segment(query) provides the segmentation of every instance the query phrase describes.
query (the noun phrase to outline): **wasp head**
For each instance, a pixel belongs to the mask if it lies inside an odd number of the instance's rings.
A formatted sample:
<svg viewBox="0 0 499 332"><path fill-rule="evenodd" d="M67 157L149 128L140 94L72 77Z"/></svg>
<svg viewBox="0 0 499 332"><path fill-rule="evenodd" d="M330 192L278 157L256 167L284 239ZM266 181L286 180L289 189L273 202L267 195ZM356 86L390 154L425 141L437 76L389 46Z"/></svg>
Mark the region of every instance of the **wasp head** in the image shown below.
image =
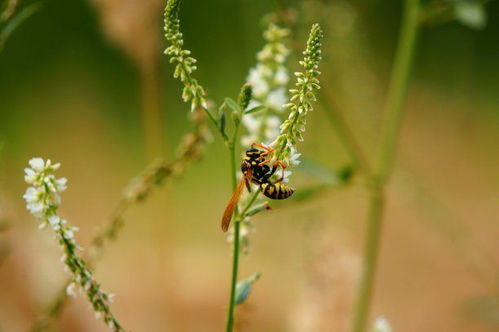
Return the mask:
<svg viewBox="0 0 499 332"><path fill-rule="evenodd" d="M260 158L263 151L255 148L248 148L245 153L247 158L247 159L251 160L255 160Z"/></svg>

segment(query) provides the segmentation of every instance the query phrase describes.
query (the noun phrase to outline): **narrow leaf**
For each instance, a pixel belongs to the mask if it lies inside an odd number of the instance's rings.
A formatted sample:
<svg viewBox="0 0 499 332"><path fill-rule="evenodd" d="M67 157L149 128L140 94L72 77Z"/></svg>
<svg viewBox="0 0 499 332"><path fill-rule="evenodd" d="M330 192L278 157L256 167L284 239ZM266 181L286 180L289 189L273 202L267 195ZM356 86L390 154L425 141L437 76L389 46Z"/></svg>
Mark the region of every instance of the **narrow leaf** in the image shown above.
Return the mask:
<svg viewBox="0 0 499 332"><path fill-rule="evenodd" d="M230 98L225 98L224 103L235 112L239 113L241 112L240 108L236 102L232 99Z"/></svg>
<svg viewBox="0 0 499 332"><path fill-rule="evenodd" d="M302 157L302 162L297 169L297 170L320 180L324 183L331 184L337 184L346 182L350 179L353 172L351 166L347 165L337 170L332 170L318 163L311 159Z"/></svg>
<svg viewBox="0 0 499 332"><path fill-rule="evenodd" d="M246 216L252 216L257 214L265 210L267 210L271 209L268 203L269 202L265 202L255 206L245 213Z"/></svg>
<svg viewBox="0 0 499 332"><path fill-rule="evenodd" d="M218 121L218 125L219 129L223 136L225 134L226 120L226 116L224 111L222 110L221 110Z"/></svg>
<svg viewBox="0 0 499 332"><path fill-rule="evenodd" d="M244 114L249 114L253 113L266 109L266 106L262 105L260 105L249 109L244 112Z"/></svg>

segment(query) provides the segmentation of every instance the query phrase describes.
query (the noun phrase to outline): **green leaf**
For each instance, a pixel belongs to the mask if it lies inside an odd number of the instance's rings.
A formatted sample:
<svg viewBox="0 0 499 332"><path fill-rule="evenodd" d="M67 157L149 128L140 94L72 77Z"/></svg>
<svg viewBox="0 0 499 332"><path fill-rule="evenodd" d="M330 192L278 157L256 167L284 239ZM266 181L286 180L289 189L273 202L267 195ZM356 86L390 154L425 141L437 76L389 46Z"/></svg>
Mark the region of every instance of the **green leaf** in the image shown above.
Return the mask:
<svg viewBox="0 0 499 332"><path fill-rule="evenodd" d="M249 296L251 292L253 283L259 279L261 275L261 274L257 272L248 278L241 281L237 283L236 288L235 301L236 305L243 303Z"/></svg>
<svg viewBox="0 0 499 332"><path fill-rule="evenodd" d="M40 3L34 3L24 8L18 13L8 20L2 28L1 26L0 35L0 51L2 50L5 44L8 39L17 28L28 18L38 11L40 7Z"/></svg>
<svg viewBox="0 0 499 332"><path fill-rule="evenodd" d="M230 98L225 98L224 103L225 104L235 112L240 113L241 113L241 110L237 103L232 99Z"/></svg>
<svg viewBox="0 0 499 332"><path fill-rule="evenodd" d="M315 197L325 189L331 186L326 184L325 184L322 184L318 185L314 185L302 188L300 188L295 192L291 198L294 202L304 201Z"/></svg>
<svg viewBox="0 0 499 332"><path fill-rule="evenodd" d="M219 129L223 136L224 135L225 135L226 120L226 116L224 111L223 108L221 108L218 121L218 125Z"/></svg>
<svg viewBox="0 0 499 332"><path fill-rule="evenodd" d="M352 167L349 165L343 167L337 170L332 170L318 163L313 160L308 158L302 157L302 162L297 169L297 170L302 172L319 180L323 183L333 185L347 182L351 177L353 173Z"/></svg>
<svg viewBox="0 0 499 332"><path fill-rule="evenodd" d="M266 106L262 105L260 105L255 107L254 107L245 111L244 114L249 114L253 113L266 109Z"/></svg>
<svg viewBox="0 0 499 332"><path fill-rule="evenodd" d="M252 216L257 214L265 210L267 210L271 209L268 204L268 202L264 202L255 206L249 210L244 214L247 216Z"/></svg>
<svg viewBox="0 0 499 332"><path fill-rule="evenodd" d="M454 6L455 16L458 21L464 25L472 29L478 30L483 29L486 25L487 17L485 8L483 4L477 1L462 0L460 1L456 1Z"/></svg>

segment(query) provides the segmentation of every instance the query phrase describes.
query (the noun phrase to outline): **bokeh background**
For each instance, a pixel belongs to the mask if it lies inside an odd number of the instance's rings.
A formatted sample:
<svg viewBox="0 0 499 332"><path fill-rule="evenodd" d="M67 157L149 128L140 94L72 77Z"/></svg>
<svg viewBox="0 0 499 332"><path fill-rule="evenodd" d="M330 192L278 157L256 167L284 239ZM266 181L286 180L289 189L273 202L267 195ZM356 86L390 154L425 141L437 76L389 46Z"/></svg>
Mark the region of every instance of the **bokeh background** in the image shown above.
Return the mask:
<svg viewBox="0 0 499 332"><path fill-rule="evenodd" d="M67 277L59 260L60 254L50 231L39 232L34 218L24 209L23 169L31 157L39 156L63 163L59 174L69 178L69 188L63 195L61 214L80 229L76 239L84 247L108 218L129 179L144 169L155 154L172 158L180 138L189 130L188 107L180 101L181 85L172 78L172 68L163 54L162 17L165 0L46 0L40 9L16 30L0 53L0 213L3 229L0 235L0 331L26 331ZM499 1L488 2L486 23L482 29L472 29L455 21L425 26L421 31L393 177L388 190L388 203L371 318L384 315L396 331L499 331ZM219 331L223 329L229 289L231 249L219 227L219 219L230 194L228 152L216 135L202 160L190 166L181 178L170 179L145 202L132 207L125 216L125 227L97 264L96 275L106 290L117 295L112 309L130 331ZM241 257L241 278L259 272L263 273L248 301L238 309L239 331L347 331L359 269L367 196L360 179L355 178L346 186L328 188L305 201L291 200L255 218L257 226L249 255ZM297 20L293 29L290 68L294 68L311 22L320 21L325 29L321 103L309 117L305 139L300 148L303 155L333 171L349 165L350 161L328 121L327 106L342 114L370 158L376 155L383 105L401 18L400 1L305 1L283 2L296 10ZM235 97L263 43L261 18L279 7L275 1L233 0L183 1L181 16L186 45L200 62L196 74L212 99L219 102L225 96ZM106 326L96 319L81 295L70 303L53 331L106 331ZM297 190L322 180L298 169L292 181Z"/></svg>

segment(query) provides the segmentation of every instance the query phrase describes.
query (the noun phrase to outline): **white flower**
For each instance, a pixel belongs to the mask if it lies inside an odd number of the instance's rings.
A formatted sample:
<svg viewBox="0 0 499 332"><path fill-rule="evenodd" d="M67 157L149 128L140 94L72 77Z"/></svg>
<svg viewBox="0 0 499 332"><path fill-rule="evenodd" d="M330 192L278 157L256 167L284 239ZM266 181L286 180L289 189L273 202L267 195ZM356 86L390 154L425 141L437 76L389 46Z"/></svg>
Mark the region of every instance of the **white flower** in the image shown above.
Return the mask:
<svg viewBox="0 0 499 332"><path fill-rule="evenodd" d="M75 288L76 287L75 283L71 283L67 286L66 291L67 295L73 297L77 296L76 295Z"/></svg>
<svg viewBox="0 0 499 332"><path fill-rule="evenodd" d="M29 162L30 168L25 168L25 181L32 186L27 189L23 197L27 203L26 207L32 214L39 218L50 217L45 214L53 208L57 207L60 203L60 198L58 194L66 189L67 180L64 178L57 179L54 175L48 173L60 168L60 163L52 164L50 160L45 161L40 158L32 158Z"/></svg>
<svg viewBox="0 0 499 332"><path fill-rule="evenodd" d="M283 86L287 84L289 80L289 76L287 71L286 68L282 67L280 67L277 71L274 78L276 83L276 84L283 85Z"/></svg>
<svg viewBox="0 0 499 332"><path fill-rule="evenodd" d="M261 124L256 118L256 117L251 114L245 115L247 116L242 117L242 121L243 125L247 128L250 133L257 132L259 129Z"/></svg>
<svg viewBox="0 0 499 332"><path fill-rule="evenodd" d="M288 183L289 181L289 179L290 175L291 177L292 171L286 170L288 171L284 171L284 176L283 183Z"/></svg>
<svg viewBox="0 0 499 332"><path fill-rule="evenodd" d="M250 85L251 85L252 89L253 95L257 97L260 97L268 93L269 88L268 84L264 78L262 66L257 66L256 68L252 68L249 73L247 80Z"/></svg>
<svg viewBox="0 0 499 332"><path fill-rule="evenodd" d="M23 196L27 203L34 203L39 201L43 192L43 191L38 188L32 187L28 187L28 188Z"/></svg>
<svg viewBox="0 0 499 332"><path fill-rule="evenodd" d="M34 169L32 170L39 172L43 172L45 167L45 164L42 158L36 157L37 158L33 158L29 161L29 165Z"/></svg>
<svg viewBox="0 0 499 332"><path fill-rule="evenodd" d="M268 143L273 141L279 134L280 119L276 116L269 116L266 120L266 126L264 134L264 141Z"/></svg>
<svg viewBox="0 0 499 332"><path fill-rule="evenodd" d="M37 178L37 174L33 169L29 168L26 168L24 169L25 173L25 178L24 176L25 182L27 182L29 184L34 184Z"/></svg>
<svg viewBox="0 0 499 332"><path fill-rule="evenodd" d="M48 223L51 225L49 226L55 227L59 225L61 220L60 219L57 215L52 215L48 217Z"/></svg>
<svg viewBox="0 0 499 332"><path fill-rule="evenodd" d="M392 332L392 329L388 321L382 316L377 318L374 324L374 332Z"/></svg>
<svg viewBox="0 0 499 332"><path fill-rule="evenodd" d="M291 153L290 151L291 156L289 159L289 164L292 166L296 166L300 164L302 162L298 159L301 155L301 154L296 152L296 149L292 146L290 147Z"/></svg>
<svg viewBox="0 0 499 332"><path fill-rule="evenodd" d="M45 209L45 205L43 203L39 202L34 202L36 203L28 203L27 206L26 206L30 213L37 217L42 217Z"/></svg>
<svg viewBox="0 0 499 332"><path fill-rule="evenodd" d="M261 105L261 102L258 101L254 99L251 99L249 104L248 105L247 109L251 109L253 108Z"/></svg>
<svg viewBox="0 0 499 332"><path fill-rule="evenodd" d="M47 207L43 202L44 191L42 187L29 187L26 191L23 197L27 203L26 207L29 211L29 212L38 217L42 216Z"/></svg>
<svg viewBox="0 0 499 332"><path fill-rule="evenodd" d="M281 121L279 117L274 115L273 116L269 116L267 119L267 123L268 127L277 128L279 128L280 127ZM270 147L268 144L266 145L269 147Z"/></svg>
<svg viewBox="0 0 499 332"><path fill-rule="evenodd" d="M282 65L289 53L287 48L284 43L285 39L289 33L289 30L281 28L274 24L270 24L263 34L266 42L263 48L257 55L258 64L250 70L247 79L253 90L253 98L250 104L255 106L260 105L267 106L263 110L243 117L243 125L247 128L248 134L241 138L241 144L245 147L253 143L270 142L279 134L279 128L280 120L275 115L283 110L283 105L287 100L286 85L289 79L286 68Z"/></svg>
<svg viewBox="0 0 499 332"><path fill-rule="evenodd" d="M284 87L281 87L277 89L270 92L267 97L266 104L269 107L275 110L282 110L283 106L287 101L287 96L286 91Z"/></svg>
<svg viewBox="0 0 499 332"><path fill-rule="evenodd" d="M59 169L61 165L60 163L55 163L57 164L53 164L51 167L51 170L54 171Z"/></svg>
<svg viewBox="0 0 499 332"><path fill-rule="evenodd" d="M57 189L57 192L61 192L65 190L67 187L67 179L65 178L60 178L55 181L55 185Z"/></svg>
<svg viewBox="0 0 499 332"><path fill-rule="evenodd" d="M75 229L73 228L69 228L65 230L64 231L64 235L63 233L64 238L68 240L73 239L74 235L74 234Z"/></svg>

